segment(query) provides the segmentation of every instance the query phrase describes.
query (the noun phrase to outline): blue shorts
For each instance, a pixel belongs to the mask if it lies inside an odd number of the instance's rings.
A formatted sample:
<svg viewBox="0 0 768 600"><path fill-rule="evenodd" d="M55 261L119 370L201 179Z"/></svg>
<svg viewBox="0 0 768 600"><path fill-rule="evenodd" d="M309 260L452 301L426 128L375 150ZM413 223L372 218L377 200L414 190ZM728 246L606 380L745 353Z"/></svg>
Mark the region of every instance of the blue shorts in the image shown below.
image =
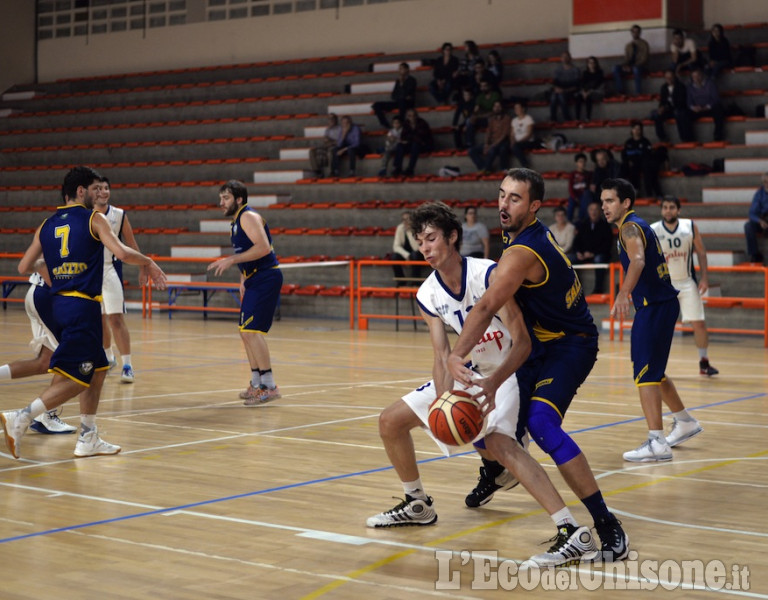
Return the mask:
<svg viewBox="0 0 768 600"><path fill-rule="evenodd" d="M646 385L657 385L666 378L665 373L675 328L680 308L676 297L667 301L648 305L636 311L631 332L631 355L634 379L637 386Z"/></svg>
<svg viewBox="0 0 768 600"><path fill-rule="evenodd" d="M33 297L34 305L40 319L58 341L61 333L59 326L54 317L53 312L53 297L54 297L49 286L35 286Z"/></svg>
<svg viewBox="0 0 768 600"><path fill-rule="evenodd" d="M95 371L107 370L109 366L102 345L102 333L101 304L96 301L78 297L53 295L52 304L55 322L58 326L58 338L59 344L51 359L49 371L60 374L76 382L88 387Z"/></svg>
<svg viewBox="0 0 768 600"><path fill-rule="evenodd" d="M245 291L241 303L239 328L240 332L266 333L270 330L279 299L283 280L283 276L279 267L256 272L245 281Z"/></svg>
<svg viewBox="0 0 768 600"><path fill-rule="evenodd" d="M563 419L578 389L590 373L597 359L598 347L597 337L584 337L577 335L571 335L557 340L540 344L541 351L528 361L518 370L517 374L522 406L526 411L530 402L543 402L553 407Z"/></svg>

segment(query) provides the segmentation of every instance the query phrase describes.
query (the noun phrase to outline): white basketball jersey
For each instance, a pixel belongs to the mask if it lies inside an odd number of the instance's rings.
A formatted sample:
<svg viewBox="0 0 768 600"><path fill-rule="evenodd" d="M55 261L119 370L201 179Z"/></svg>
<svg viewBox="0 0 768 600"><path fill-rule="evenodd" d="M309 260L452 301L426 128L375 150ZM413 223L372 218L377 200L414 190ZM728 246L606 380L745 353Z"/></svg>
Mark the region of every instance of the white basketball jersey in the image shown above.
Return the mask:
<svg viewBox="0 0 768 600"><path fill-rule="evenodd" d="M671 280L684 280L692 277L693 269L693 242L694 236L693 221L689 219L679 218L676 228L672 231L668 230L663 220L655 222L651 226L659 239L669 270Z"/></svg>
<svg viewBox="0 0 768 600"><path fill-rule="evenodd" d="M496 263L490 260L469 257L464 259L463 292L457 297L444 285L437 272L433 271L420 287L416 297L420 306L426 313L439 318L460 334L468 312L486 291L490 274ZM471 353L472 362L482 375L486 375L493 371L502 361L511 347L511 336L499 317L495 316L482 338L476 345Z"/></svg>
<svg viewBox="0 0 768 600"><path fill-rule="evenodd" d="M110 205L104 215L109 223L110 227L115 235L120 238L125 212L124 210ZM114 255L110 250L105 247L104 250L104 260L105 264L112 264Z"/></svg>

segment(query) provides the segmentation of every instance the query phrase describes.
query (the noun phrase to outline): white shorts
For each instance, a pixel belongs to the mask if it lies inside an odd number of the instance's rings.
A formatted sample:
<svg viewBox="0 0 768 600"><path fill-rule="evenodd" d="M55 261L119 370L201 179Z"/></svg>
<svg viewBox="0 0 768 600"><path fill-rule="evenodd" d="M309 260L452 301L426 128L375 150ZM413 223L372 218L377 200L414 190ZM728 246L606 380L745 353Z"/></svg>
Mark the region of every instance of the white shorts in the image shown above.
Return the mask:
<svg viewBox="0 0 768 600"><path fill-rule="evenodd" d="M684 322L701 321L705 319L703 302L699 293L697 283L691 278L683 280L673 280L672 285L679 291L678 298L682 316L681 320Z"/></svg>
<svg viewBox="0 0 768 600"><path fill-rule="evenodd" d="M124 295L123 286L114 267L110 264L105 264L103 276L102 297L102 314L108 315L125 313Z"/></svg>
<svg viewBox="0 0 768 600"><path fill-rule="evenodd" d="M29 344L32 351L37 357L41 350L44 346L54 352L58 346L58 341L41 319L34 303L34 292L37 286L31 284L25 298L25 309L30 321L33 337Z"/></svg>
<svg viewBox="0 0 768 600"><path fill-rule="evenodd" d="M495 432L503 433L516 440L520 409L520 400L519 389L516 376L511 376L498 389L495 396L495 408L487 416L484 429L472 442L478 441L488 434ZM429 428L428 421L429 406L437 399L434 381L429 382L406 395L402 399L413 411L423 423L423 427L427 433L431 437L446 456L467 451L465 446L449 446L436 439ZM481 390L474 386L466 391L473 394ZM465 389L461 383L455 382L454 389Z"/></svg>

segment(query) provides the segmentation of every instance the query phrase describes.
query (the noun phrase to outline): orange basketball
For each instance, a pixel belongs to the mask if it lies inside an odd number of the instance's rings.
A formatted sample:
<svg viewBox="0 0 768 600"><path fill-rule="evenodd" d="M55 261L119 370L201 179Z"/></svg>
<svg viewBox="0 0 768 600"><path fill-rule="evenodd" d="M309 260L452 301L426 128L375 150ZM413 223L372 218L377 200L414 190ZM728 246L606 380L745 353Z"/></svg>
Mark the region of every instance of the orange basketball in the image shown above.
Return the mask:
<svg viewBox="0 0 768 600"><path fill-rule="evenodd" d="M432 403L429 410L428 421L430 429L436 438L447 445L459 446L469 443L483 430L483 418L478 404L467 391L459 390L447 391Z"/></svg>

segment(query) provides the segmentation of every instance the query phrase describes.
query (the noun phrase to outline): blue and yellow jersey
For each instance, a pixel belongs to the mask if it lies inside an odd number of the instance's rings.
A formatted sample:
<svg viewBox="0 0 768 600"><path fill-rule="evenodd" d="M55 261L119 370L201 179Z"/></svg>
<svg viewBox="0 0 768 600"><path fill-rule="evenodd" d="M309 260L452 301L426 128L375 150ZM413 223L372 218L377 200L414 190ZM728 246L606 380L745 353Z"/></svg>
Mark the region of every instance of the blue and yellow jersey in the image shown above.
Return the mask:
<svg viewBox="0 0 768 600"><path fill-rule="evenodd" d="M639 228L645 252L645 266L636 285L631 294L633 303L636 309L654 303L667 301L677 296L677 290L672 286L667 263L657 237L650 226L631 209L624 217L619 224L619 235L618 244L621 264L626 274L630 261L622 240L622 228L628 223L633 223Z"/></svg>
<svg viewBox="0 0 768 600"><path fill-rule="evenodd" d="M256 260L243 263L237 265L246 280L257 271L278 267L279 263L273 249L271 234L266 221L264 221L264 229L270 245L270 252ZM246 204L238 210L233 219L231 225L231 242L236 254L240 254L253 246L252 242L241 226L240 222L243 214L247 211L252 210Z"/></svg>
<svg viewBox="0 0 768 600"><path fill-rule="evenodd" d="M40 231L40 240L46 264L49 270L52 282L51 291L55 294L82 297L100 301L102 288L104 261L103 255L104 247L92 228L93 211L80 204L74 204L58 208L56 213L44 222Z"/></svg>
<svg viewBox="0 0 768 600"><path fill-rule="evenodd" d="M545 273L544 279L541 283L524 282L515 294L516 299L520 305L528 326L534 336L540 341L545 343L568 335L597 336L598 333L584 296L581 283L569 260L557 244L548 228L537 219L535 220L512 240L505 234L503 238L505 252L514 247L523 248L533 254L542 265Z"/></svg>

